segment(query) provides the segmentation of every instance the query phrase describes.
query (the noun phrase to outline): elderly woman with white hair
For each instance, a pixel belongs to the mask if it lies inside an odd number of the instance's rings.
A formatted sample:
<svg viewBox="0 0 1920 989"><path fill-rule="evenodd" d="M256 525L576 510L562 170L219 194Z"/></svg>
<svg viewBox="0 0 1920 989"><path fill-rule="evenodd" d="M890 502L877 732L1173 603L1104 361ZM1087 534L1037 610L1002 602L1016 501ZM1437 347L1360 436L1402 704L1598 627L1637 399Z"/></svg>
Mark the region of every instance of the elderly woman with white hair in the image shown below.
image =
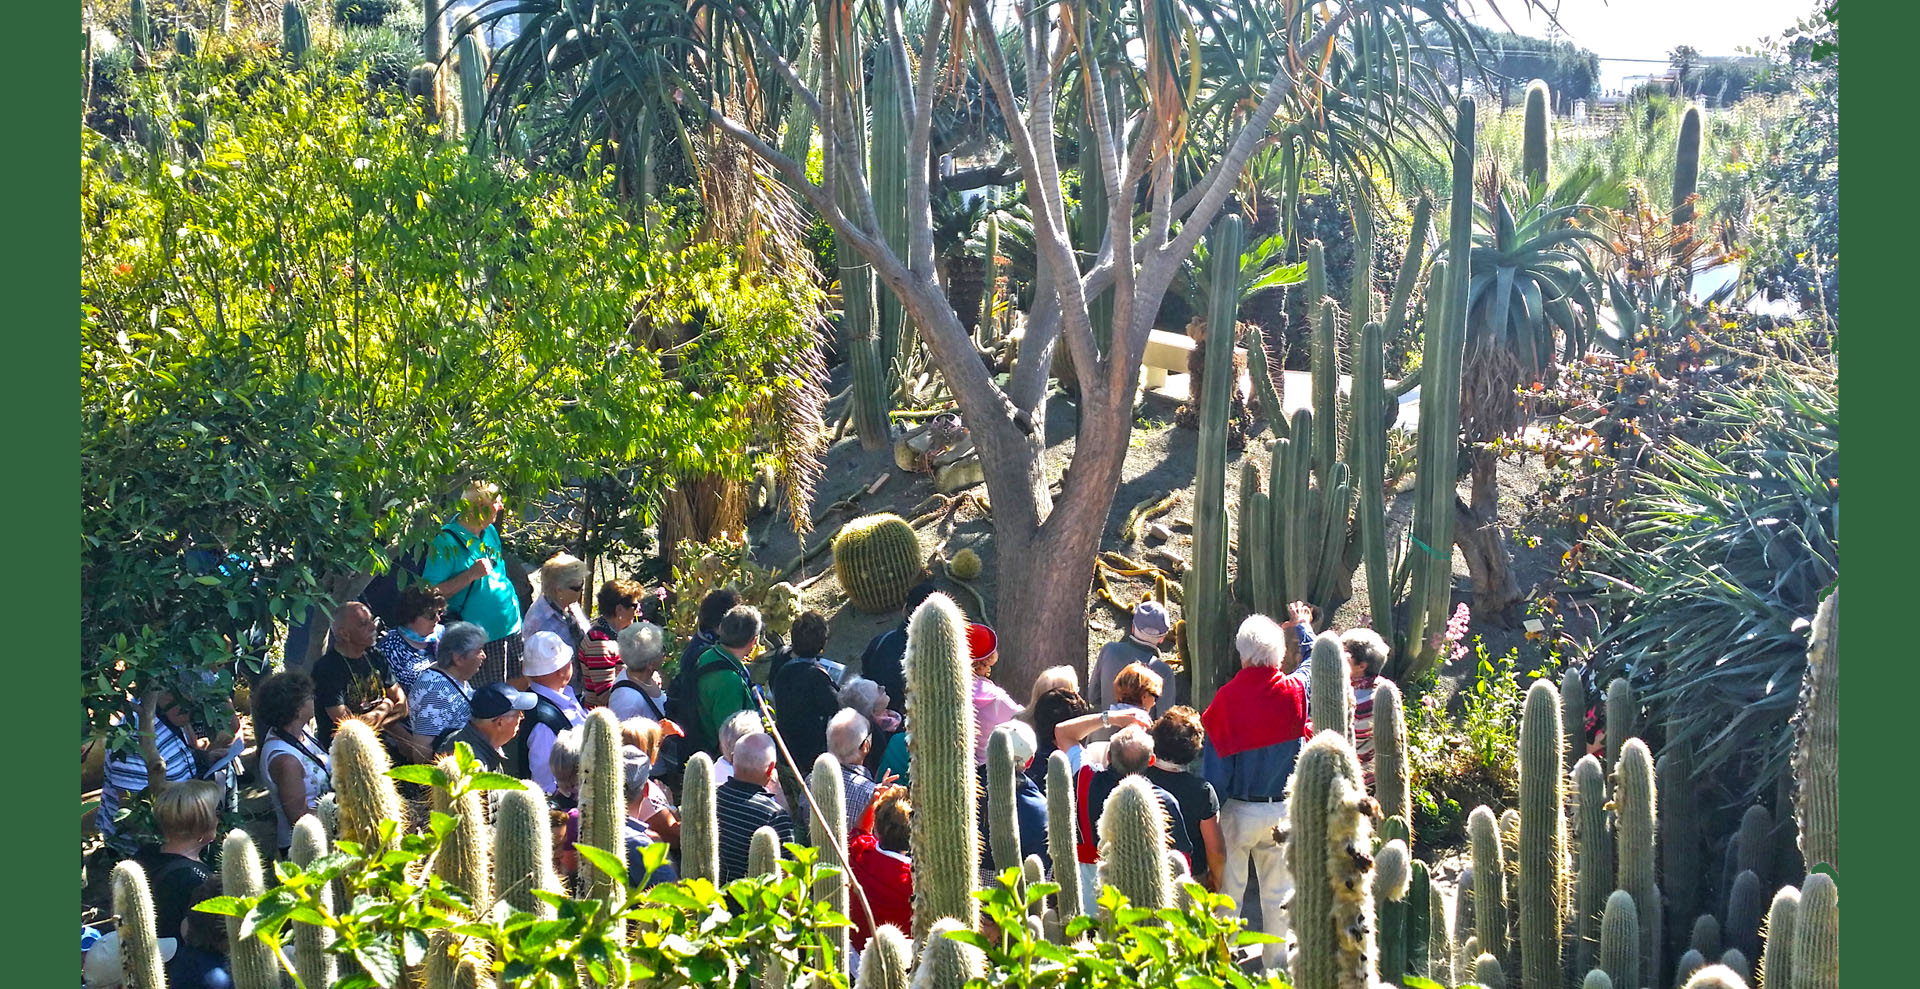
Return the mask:
<svg viewBox="0 0 1920 989"><path fill-rule="evenodd" d="M582 605L588 573L585 561L561 551L548 559L540 566L540 594L525 613L522 625L522 636L529 636L539 631L552 631L571 647L577 650L588 629L589 621Z"/></svg>
<svg viewBox="0 0 1920 989"><path fill-rule="evenodd" d="M666 638L664 629L649 622L635 621L619 631L616 640L623 667L608 696L607 705L622 721L636 717L645 717L657 722L665 718L666 697L660 671L665 656Z"/></svg>
<svg viewBox="0 0 1920 989"><path fill-rule="evenodd" d="M1219 889L1240 904L1248 898L1249 859L1257 870L1264 932L1284 938L1289 928L1284 904L1293 886L1282 846L1272 840L1273 828L1286 820L1286 788L1307 732L1308 686L1312 672L1310 609L1304 602L1294 602L1283 625L1262 614L1248 617L1237 630L1236 647L1241 669L1219 689L1201 718L1206 735L1202 750L1203 774L1222 800L1219 817L1225 848L1224 874ZM1269 970L1284 964L1284 944L1267 944L1263 956ZM1302 658L1296 670L1284 671L1284 661L1295 650L1288 637L1294 638Z"/></svg>
<svg viewBox="0 0 1920 989"><path fill-rule="evenodd" d="M838 699L840 707L853 709L866 717L873 737L867 766L878 771L881 760L893 738L905 730L904 718L890 708L893 701L887 689L875 681L862 677L855 677L848 680L839 690Z"/></svg>

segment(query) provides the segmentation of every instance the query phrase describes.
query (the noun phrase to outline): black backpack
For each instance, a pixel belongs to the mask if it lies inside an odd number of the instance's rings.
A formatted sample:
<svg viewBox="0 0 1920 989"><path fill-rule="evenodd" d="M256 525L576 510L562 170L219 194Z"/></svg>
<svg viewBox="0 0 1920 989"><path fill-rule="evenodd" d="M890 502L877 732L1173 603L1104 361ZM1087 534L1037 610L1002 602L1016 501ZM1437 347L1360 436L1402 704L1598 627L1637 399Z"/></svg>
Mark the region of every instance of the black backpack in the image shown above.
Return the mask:
<svg viewBox="0 0 1920 989"><path fill-rule="evenodd" d="M687 735L688 755L693 751L706 751L713 756L719 726L707 726L698 704L698 683L709 673L720 670L732 671L737 666L731 655L709 659L705 658L716 646L701 654L701 660L690 666L686 664L677 672L669 690L665 710L666 716L680 726Z"/></svg>

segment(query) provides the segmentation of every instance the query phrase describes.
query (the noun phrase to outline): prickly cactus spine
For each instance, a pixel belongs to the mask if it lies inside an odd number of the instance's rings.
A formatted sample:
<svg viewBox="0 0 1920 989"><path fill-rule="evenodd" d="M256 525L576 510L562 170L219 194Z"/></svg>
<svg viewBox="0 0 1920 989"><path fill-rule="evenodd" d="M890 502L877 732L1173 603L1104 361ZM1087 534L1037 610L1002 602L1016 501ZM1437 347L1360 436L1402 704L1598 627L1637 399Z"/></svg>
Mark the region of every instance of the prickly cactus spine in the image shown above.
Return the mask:
<svg viewBox="0 0 1920 989"><path fill-rule="evenodd" d="M1561 930L1566 908L1564 789L1563 754L1558 693L1548 680L1535 680L1526 697L1519 742L1520 760L1519 798L1521 818L1518 870L1519 930L1522 984L1528 986L1550 986L1562 978Z"/></svg>
<svg viewBox="0 0 1920 989"><path fill-rule="evenodd" d="M968 930L957 920L950 916L941 918L931 926L925 939L921 941L920 959L911 982L913 989L961 989L969 980L983 977L985 973L985 960L978 949L948 937L948 933Z"/></svg>
<svg viewBox="0 0 1920 989"><path fill-rule="evenodd" d="M368 855L379 854L380 829L383 822L406 822L406 810L395 783L387 774L392 768L391 761L377 734L363 722L351 719L340 723L332 742L330 763L334 791L337 796L339 816L337 840L357 842Z"/></svg>
<svg viewBox="0 0 1920 989"><path fill-rule="evenodd" d="M1289 837L1286 853L1295 882L1290 921L1299 949L1292 971L1297 985L1343 989L1371 987L1375 968L1374 920L1369 889L1372 831L1366 812L1369 808L1356 755L1346 737L1335 731L1320 731L1301 751L1288 792Z"/></svg>
<svg viewBox="0 0 1920 989"><path fill-rule="evenodd" d="M1507 915L1506 869L1496 820L1490 809L1483 805L1475 808L1469 815L1468 830L1473 871L1474 931L1482 951L1499 957L1505 950L1508 924Z"/></svg>
<svg viewBox="0 0 1920 989"><path fill-rule="evenodd" d="M1576 793L1575 828L1576 843L1574 971L1591 970L1598 951L1602 915L1608 895L1615 885L1614 840L1608 825L1606 782L1599 762L1593 755L1584 755L1577 763L1573 774Z"/></svg>
<svg viewBox="0 0 1920 989"><path fill-rule="evenodd" d="M891 612L901 606L910 587L922 572L922 557L918 538L910 524L898 515L884 513L859 517L846 523L832 541L832 553L835 570L850 599L860 610L870 613Z"/></svg>
<svg viewBox="0 0 1920 989"><path fill-rule="evenodd" d="M995 873L1021 864L1015 790L1018 769L1015 765L1009 732L996 730L988 740L988 835Z"/></svg>
<svg viewBox="0 0 1920 989"><path fill-rule="evenodd" d="M1838 915L1837 886L1824 872L1809 875L1803 883L1794 922L1791 967L1791 989L1838 989Z"/></svg>
<svg viewBox="0 0 1920 989"><path fill-rule="evenodd" d="M241 937L241 922L232 918L227 928L230 969L236 989L271 989L280 985L280 974L271 948L257 936ZM236 828L228 833L222 844L220 868L223 894L230 897L259 897L266 893L261 862L257 848L245 831Z"/></svg>
<svg viewBox="0 0 1920 989"><path fill-rule="evenodd" d="M1075 823L1077 815L1070 762L1066 753L1057 750L1049 755L1046 795L1048 804L1048 844L1049 856L1053 864L1053 879L1061 888L1056 896L1055 909L1062 924L1083 913L1076 853Z"/></svg>
<svg viewBox="0 0 1920 989"><path fill-rule="evenodd" d="M912 962L912 946L905 934L893 925L885 924L875 929L866 951L862 953L855 989L907 989Z"/></svg>
<svg viewBox="0 0 1920 989"><path fill-rule="evenodd" d="M1800 900L1800 891L1795 886L1785 886L1775 894L1769 910L1763 933L1764 942L1757 982L1760 989L1786 989L1792 985L1792 944Z"/></svg>
<svg viewBox="0 0 1920 989"><path fill-rule="evenodd" d="M1640 936L1640 921L1634 899L1626 890L1616 890L1609 896L1603 916L1599 954L1599 964L1616 986L1640 986L1641 957Z"/></svg>
<svg viewBox="0 0 1920 989"><path fill-rule="evenodd" d="M1549 151L1549 89L1544 81L1536 79L1528 84L1525 94L1522 177L1529 186L1538 185L1544 186L1548 177Z"/></svg>
<svg viewBox="0 0 1920 989"><path fill-rule="evenodd" d="M1624 744L1614 771L1618 871L1617 887L1633 895L1640 925L1641 972L1652 973L1662 971L1657 943L1660 935L1657 915L1659 895L1655 879L1656 831L1656 801L1655 780L1650 752L1639 738L1630 738ZM1609 713L1609 731L1613 723Z"/></svg>
<svg viewBox="0 0 1920 989"><path fill-rule="evenodd" d="M1795 813L1798 829L1798 846L1808 870L1824 863L1838 869L1837 737L1838 733L1837 647L1839 591L1834 592L1819 606L1813 626L1800 702L1795 719L1796 738L1792 758L1793 773L1797 786Z"/></svg>
<svg viewBox="0 0 1920 989"><path fill-rule="evenodd" d="M301 981L308 986L332 986L337 978L336 956L326 949L334 939L332 930L324 926L297 922L292 923L293 966ZM329 852L329 844L323 824L318 817L310 814L301 818L294 826L290 851L290 860L304 867ZM332 886L329 882L316 889L316 897L322 909L330 913L336 909Z"/></svg>
<svg viewBox="0 0 1920 989"><path fill-rule="evenodd" d="M1398 984L1409 971L1408 945L1411 908L1411 868L1409 851L1404 841L1397 838L1385 842L1376 853L1372 887L1373 903L1378 925L1379 975L1383 982Z"/></svg>
<svg viewBox="0 0 1920 989"><path fill-rule="evenodd" d="M851 916L847 878L844 872L847 852L846 801L840 762L830 753L822 753L817 758L809 777L809 790L825 823L824 829L816 822L811 829L812 846L820 852L819 863L836 871L832 876L822 875L814 881L815 900L827 902L840 916ZM852 959L849 950L849 928L841 927L831 932L837 963L843 967Z"/></svg>
<svg viewBox="0 0 1920 989"><path fill-rule="evenodd" d="M112 896L115 913L120 919L120 955L124 985L141 989L166 989L166 981L156 933L156 913L144 868L132 860L122 860L115 865L112 874ZM239 926L236 918L232 926Z"/></svg>
<svg viewBox="0 0 1920 989"><path fill-rule="evenodd" d="M974 754L975 715L971 700L971 672L966 653L966 620L952 600L943 594L933 594L915 610L908 624L906 655L908 715L914 729L910 737L911 787L914 810L910 853L915 866L913 917L917 943L927 944L928 932L942 918L954 918L969 931L978 925L978 906L972 895L979 858Z"/></svg>
<svg viewBox="0 0 1920 989"><path fill-rule="evenodd" d="M1168 825L1165 812L1147 780L1137 775L1128 775L1113 791L1104 805L1098 825L1101 883L1117 888L1134 906L1157 911L1172 904L1171 887L1164 864L1164 851L1168 846Z"/></svg>
<svg viewBox="0 0 1920 989"><path fill-rule="evenodd" d="M1310 716L1315 732L1328 730L1336 731L1348 740L1350 746L1353 742L1353 698L1349 683L1349 673L1339 635L1330 631L1324 631L1314 638L1312 656L1311 683L1309 696Z"/></svg>
<svg viewBox="0 0 1920 989"><path fill-rule="evenodd" d="M530 913L543 920L552 920L557 912L552 905L533 895L535 891L562 892L561 884L553 869L552 834L547 805L542 794L532 786L503 792L495 812L494 831L494 885L496 893L512 911Z"/></svg>
<svg viewBox="0 0 1920 989"><path fill-rule="evenodd" d="M717 883L719 879L718 834L712 759L705 753L695 753L686 763L682 787L682 876L687 879L704 878Z"/></svg>

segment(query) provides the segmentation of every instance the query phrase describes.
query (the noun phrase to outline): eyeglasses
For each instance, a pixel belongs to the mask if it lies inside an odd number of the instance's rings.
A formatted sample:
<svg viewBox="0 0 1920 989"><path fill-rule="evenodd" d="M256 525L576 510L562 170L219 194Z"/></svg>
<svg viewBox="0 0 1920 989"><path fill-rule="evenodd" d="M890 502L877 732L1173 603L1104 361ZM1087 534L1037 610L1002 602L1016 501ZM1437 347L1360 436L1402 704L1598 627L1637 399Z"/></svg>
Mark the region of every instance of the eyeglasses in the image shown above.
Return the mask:
<svg viewBox="0 0 1920 989"><path fill-rule="evenodd" d="M583 585L575 585L564 588L568 591L575 593L581 593L585 590Z"/></svg>
<svg viewBox="0 0 1920 989"><path fill-rule="evenodd" d="M640 606L640 602L633 600L627 600L620 603L621 607L633 609L638 609Z"/></svg>

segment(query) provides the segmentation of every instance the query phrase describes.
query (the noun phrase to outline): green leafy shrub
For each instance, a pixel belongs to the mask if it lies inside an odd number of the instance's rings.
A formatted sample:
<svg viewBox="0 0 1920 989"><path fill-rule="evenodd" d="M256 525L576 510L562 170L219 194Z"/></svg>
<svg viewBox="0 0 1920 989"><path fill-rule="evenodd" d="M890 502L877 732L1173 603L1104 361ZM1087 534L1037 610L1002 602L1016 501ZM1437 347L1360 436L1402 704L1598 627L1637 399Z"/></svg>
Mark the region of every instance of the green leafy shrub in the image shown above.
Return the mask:
<svg viewBox="0 0 1920 989"><path fill-rule="evenodd" d="M402 0L334 0L333 9L337 23L359 27L378 27L385 23L388 18L411 6Z"/></svg>

